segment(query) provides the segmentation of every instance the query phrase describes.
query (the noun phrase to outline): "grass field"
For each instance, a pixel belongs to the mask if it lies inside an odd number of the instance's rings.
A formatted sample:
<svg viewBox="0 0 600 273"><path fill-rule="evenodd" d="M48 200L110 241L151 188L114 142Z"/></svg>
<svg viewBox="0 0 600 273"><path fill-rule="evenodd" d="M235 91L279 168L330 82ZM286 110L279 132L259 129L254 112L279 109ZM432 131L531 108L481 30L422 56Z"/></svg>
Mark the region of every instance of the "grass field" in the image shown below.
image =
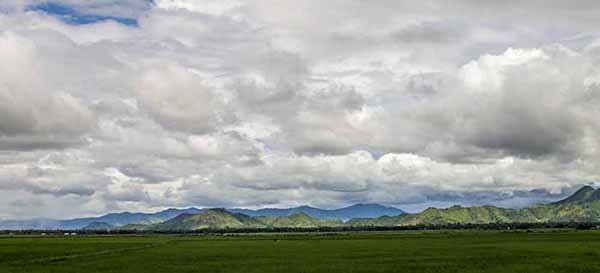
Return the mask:
<svg viewBox="0 0 600 273"><path fill-rule="evenodd" d="M159 272L179 273L186 272L261 272L293 273L298 272L456 272L464 273L473 272L569 272L600 272L600 231L501 232L497 231L439 231L430 232L358 233L327 235L305 234L214 236L188 236L164 235L146 236L0 237L0 272L28 273L45 272L142 272L146 273Z"/></svg>

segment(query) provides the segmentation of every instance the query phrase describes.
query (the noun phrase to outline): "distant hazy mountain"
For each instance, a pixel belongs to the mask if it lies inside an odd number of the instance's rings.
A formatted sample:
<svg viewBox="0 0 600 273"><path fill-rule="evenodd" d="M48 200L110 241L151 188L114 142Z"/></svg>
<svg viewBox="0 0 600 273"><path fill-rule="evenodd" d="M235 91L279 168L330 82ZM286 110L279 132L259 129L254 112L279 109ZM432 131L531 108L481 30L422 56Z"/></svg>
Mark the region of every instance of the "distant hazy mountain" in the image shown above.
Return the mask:
<svg viewBox="0 0 600 273"><path fill-rule="evenodd" d="M182 214L197 214L206 210L204 209L191 208L183 209L174 209L173 208L154 213L138 213L130 212L112 213L97 217L78 218L65 220L39 219L31 220L14 220L0 221L0 229L81 229L86 227L92 223L105 223L114 227L121 227L127 225L137 225L138 228L149 225L167 221ZM288 216L303 213L313 218L324 219L333 219L346 220L354 218L368 218L384 216L384 215L395 216L404 213L402 210L396 208L383 206L378 204L359 204L339 209L328 210L305 206L284 209L270 208L256 210L240 209L228 209L230 212L239 213L252 217L257 216L265 216L269 217L282 216Z"/></svg>
<svg viewBox="0 0 600 273"><path fill-rule="evenodd" d="M85 230L110 230L115 228L115 227L109 224L102 222L93 222L82 228Z"/></svg>
<svg viewBox="0 0 600 273"><path fill-rule="evenodd" d="M197 213L202 210L195 208L189 208L187 209L169 209L155 213L134 213L128 212L116 213L112 213L97 217L80 218L64 220L41 219L27 220L10 220L0 221L0 229L12 229L16 230L21 229L81 229L95 222L105 223L116 227L136 223L153 223L166 221L182 213Z"/></svg>
<svg viewBox="0 0 600 273"><path fill-rule="evenodd" d="M405 213L401 210L393 207L388 207L377 204L358 204L338 209L329 210L316 208L308 206L303 206L285 209L269 208L256 210L240 209L230 209L230 211L245 214L249 216L289 216L294 214L303 213L315 218L322 219L337 219L346 220L354 218L372 218L384 216L395 216Z"/></svg>
<svg viewBox="0 0 600 273"><path fill-rule="evenodd" d="M202 210L195 208L189 208L187 209L169 209L154 213L135 213L127 212L106 214L106 215L98 217L82 218L60 221L60 228L65 229L78 229L86 226L93 222L102 222L114 226L121 226L134 223L147 222L153 223L165 221L183 213L197 213Z"/></svg>
<svg viewBox="0 0 600 273"><path fill-rule="evenodd" d="M29 220L0 220L0 229L10 230L33 229L37 229L39 230L44 229L55 229L61 225L61 220L43 219L33 219Z"/></svg>

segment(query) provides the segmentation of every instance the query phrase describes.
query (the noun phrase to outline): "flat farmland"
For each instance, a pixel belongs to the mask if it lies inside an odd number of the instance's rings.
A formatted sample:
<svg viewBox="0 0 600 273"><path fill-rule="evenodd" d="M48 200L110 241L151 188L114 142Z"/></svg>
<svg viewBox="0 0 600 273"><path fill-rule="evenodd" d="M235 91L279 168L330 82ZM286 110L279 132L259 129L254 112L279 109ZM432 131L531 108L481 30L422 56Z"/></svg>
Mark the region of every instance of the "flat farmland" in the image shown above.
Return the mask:
<svg viewBox="0 0 600 273"><path fill-rule="evenodd" d="M236 272L270 272L285 273L308 272L457 272L569 272L600 272L600 231L545 230L532 232L516 231L466 231L400 232L322 234L265 234L225 236L156 235L134 236L66 236L0 237L0 272L24 273L49 272L63 273L76 272L170 272Z"/></svg>

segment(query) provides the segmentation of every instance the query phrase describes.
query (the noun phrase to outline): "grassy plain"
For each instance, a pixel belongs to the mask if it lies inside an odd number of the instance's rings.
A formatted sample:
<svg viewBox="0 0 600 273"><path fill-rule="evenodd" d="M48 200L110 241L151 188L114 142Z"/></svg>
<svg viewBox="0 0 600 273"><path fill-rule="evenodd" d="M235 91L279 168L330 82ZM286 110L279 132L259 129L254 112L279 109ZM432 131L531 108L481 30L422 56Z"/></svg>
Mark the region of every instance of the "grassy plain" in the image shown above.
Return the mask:
<svg viewBox="0 0 600 273"><path fill-rule="evenodd" d="M203 272L267 273L326 272L412 272L425 273L430 272L459 273L480 272L566 272L571 273L600 272L600 231L547 230L533 232L467 231L399 232L328 234L271 234L224 236L196 236L164 235L134 236L90 236L0 237L0 272L23 273L117 272L140 273L166 272L170 273Z"/></svg>

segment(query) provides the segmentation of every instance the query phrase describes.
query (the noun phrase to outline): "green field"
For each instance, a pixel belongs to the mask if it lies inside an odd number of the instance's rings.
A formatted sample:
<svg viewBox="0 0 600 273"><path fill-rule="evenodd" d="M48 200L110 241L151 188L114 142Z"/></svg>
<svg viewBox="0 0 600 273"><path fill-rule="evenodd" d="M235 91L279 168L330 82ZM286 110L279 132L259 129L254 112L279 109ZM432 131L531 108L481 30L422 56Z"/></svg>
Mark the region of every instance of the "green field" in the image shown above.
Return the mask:
<svg viewBox="0 0 600 273"><path fill-rule="evenodd" d="M274 272L283 273L306 272L457 272L569 272L600 272L600 231L553 231L549 230L530 232L468 231L399 232L332 234L301 234L214 236L193 236L159 235L146 236L0 237L0 272L28 273L45 272L67 273L72 272L167 272L171 273L194 272Z"/></svg>

